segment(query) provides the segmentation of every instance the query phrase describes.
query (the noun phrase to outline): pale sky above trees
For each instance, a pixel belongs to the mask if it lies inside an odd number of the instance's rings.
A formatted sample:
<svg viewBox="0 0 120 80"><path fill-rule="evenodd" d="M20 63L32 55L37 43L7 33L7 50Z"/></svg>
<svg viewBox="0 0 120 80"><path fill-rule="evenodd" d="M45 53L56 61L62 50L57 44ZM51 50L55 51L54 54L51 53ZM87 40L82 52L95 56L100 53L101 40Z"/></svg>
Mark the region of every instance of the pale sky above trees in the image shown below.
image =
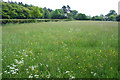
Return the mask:
<svg viewBox="0 0 120 80"><path fill-rule="evenodd" d="M102 14L106 15L110 10L116 10L114 11L118 12L118 3L120 0L13 0L11 1L21 2L34 5L34 6L38 6L44 8L42 7L46 7L52 9L53 9L53 10L62 8L63 5L68 5L70 6L72 10L76 10L80 13L86 13L84 14L93 16ZM9 1L7 0L2 0L5 1Z"/></svg>

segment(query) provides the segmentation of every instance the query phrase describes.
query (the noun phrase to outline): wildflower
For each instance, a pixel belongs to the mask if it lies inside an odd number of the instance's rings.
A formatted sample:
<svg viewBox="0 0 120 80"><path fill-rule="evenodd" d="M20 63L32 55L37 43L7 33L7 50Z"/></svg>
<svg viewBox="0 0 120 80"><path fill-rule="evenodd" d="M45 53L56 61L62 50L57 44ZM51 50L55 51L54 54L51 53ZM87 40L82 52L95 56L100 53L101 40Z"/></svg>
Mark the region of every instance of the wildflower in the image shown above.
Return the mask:
<svg viewBox="0 0 120 80"><path fill-rule="evenodd" d="M31 69L34 70L34 66L31 66Z"/></svg>
<svg viewBox="0 0 120 80"><path fill-rule="evenodd" d="M32 54L32 51L30 51L28 52Z"/></svg>
<svg viewBox="0 0 120 80"><path fill-rule="evenodd" d="M79 56L76 56L77 59Z"/></svg>
<svg viewBox="0 0 120 80"><path fill-rule="evenodd" d="M37 73L39 71L37 70L34 72Z"/></svg>
<svg viewBox="0 0 120 80"><path fill-rule="evenodd" d="M10 67L10 69L16 69L14 67Z"/></svg>
<svg viewBox="0 0 120 80"><path fill-rule="evenodd" d="M9 71L8 74L10 73Z"/></svg>
<svg viewBox="0 0 120 80"><path fill-rule="evenodd" d="M3 72L7 73L7 69L6 71Z"/></svg>
<svg viewBox="0 0 120 80"><path fill-rule="evenodd" d="M60 72L59 66L58 68L58 72Z"/></svg>
<svg viewBox="0 0 120 80"><path fill-rule="evenodd" d="M2 74L3 73L0 73L0 77Z"/></svg>
<svg viewBox="0 0 120 80"><path fill-rule="evenodd" d="M76 78L74 76L70 75L71 78Z"/></svg>
<svg viewBox="0 0 120 80"><path fill-rule="evenodd" d="M97 73L94 73L94 77L96 74Z"/></svg>
<svg viewBox="0 0 120 80"><path fill-rule="evenodd" d="M20 69L15 69L15 71L18 71Z"/></svg>
<svg viewBox="0 0 120 80"><path fill-rule="evenodd" d="M12 72L14 72L14 70L9 70Z"/></svg>
<svg viewBox="0 0 120 80"><path fill-rule="evenodd" d="M23 60L25 58L20 58Z"/></svg>
<svg viewBox="0 0 120 80"><path fill-rule="evenodd" d="M29 78L33 78L32 73L30 76L29 74Z"/></svg>
<svg viewBox="0 0 120 80"><path fill-rule="evenodd" d="M39 64L42 66L42 63Z"/></svg>
<svg viewBox="0 0 120 80"><path fill-rule="evenodd" d="M14 74L16 74L16 72L11 73Z"/></svg>
<svg viewBox="0 0 120 80"><path fill-rule="evenodd" d="M112 70L112 66L110 69Z"/></svg>
<svg viewBox="0 0 120 80"><path fill-rule="evenodd" d="M17 65L12 64L12 66L16 67Z"/></svg>
<svg viewBox="0 0 120 80"><path fill-rule="evenodd" d="M26 70L28 70L27 68Z"/></svg>
<svg viewBox="0 0 120 80"><path fill-rule="evenodd" d="M50 78L51 74L50 76L50 72L47 76L47 78Z"/></svg>
<svg viewBox="0 0 120 80"><path fill-rule="evenodd" d="M39 67L38 66L38 64L33 67L35 68Z"/></svg>
<svg viewBox="0 0 120 80"><path fill-rule="evenodd" d="M64 73L69 73L71 71L67 71Z"/></svg>
<svg viewBox="0 0 120 80"><path fill-rule="evenodd" d="M93 72L90 73L93 74Z"/></svg>
<svg viewBox="0 0 120 80"><path fill-rule="evenodd" d="M73 75L72 78L75 78Z"/></svg>
<svg viewBox="0 0 120 80"><path fill-rule="evenodd" d="M35 77L39 77L39 75L34 75Z"/></svg>
<svg viewBox="0 0 120 80"><path fill-rule="evenodd" d="M29 73L29 71L26 72Z"/></svg>
<svg viewBox="0 0 120 80"><path fill-rule="evenodd" d="M45 66L48 67L48 65Z"/></svg>

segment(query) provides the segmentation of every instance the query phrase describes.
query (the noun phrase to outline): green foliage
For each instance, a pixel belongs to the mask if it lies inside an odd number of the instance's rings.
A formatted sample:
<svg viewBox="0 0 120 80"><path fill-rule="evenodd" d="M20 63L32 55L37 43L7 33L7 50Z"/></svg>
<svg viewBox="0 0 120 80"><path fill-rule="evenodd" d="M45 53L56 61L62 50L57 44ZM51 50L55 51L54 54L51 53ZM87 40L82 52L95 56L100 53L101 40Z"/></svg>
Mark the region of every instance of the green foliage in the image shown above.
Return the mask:
<svg viewBox="0 0 120 80"><path fill-rule="evenodd" d="M81 13L77 14L74 18L77 20L86 20L87 18L88 17L84 14Z"/></svg>
<svg viewBox="0 0 120 80"><path fill-rule="evenodd" d="M50 13L47 8L46 10L45 8L44 13L44 18L46 19L50 19L51 18Z"/></svg>
<svg viewBox="0 0 120 80"><path fill-rule="evenodd" d="M51 12L51 18L54 19L64 19L65 18L63 10L59 9L55 9L57 10Z"/></svg>
<svg viewBox="0 0 120 80"><path fill-rule="evenodd" d="M98 21L102 21L103 20L103 16L94 16L90 19Z"/></svg>
<svg viewBox="0 0 120 80"><path fill-rule="evenodd" d="M57 9L53 11L53 10L48 8L48 10L46 7L42 8L40 8L36 6L25 4L24 4L21 2L11 2L13 1L9 2L11 1L6 2L2 1L2 18L5 19L65 19L74 20L72 19L81 20L97 20L101 21L105 20L110 21L116 21L116 18L118 21L117 12L116 14L115 10L110 10L110 11L106 16L102 15L98 16L89 17L86 15L82 13L77 13L79 12L75 10L71 10L71 7L69 5L61 7L63 8L61 9Z"/></svg>
<svg viewBox="0 0 120 80"><path fill-rule="evenodd" d="M78 11L74 10L72 10L73 16L73 18L76 14L77 16Z"/></svg>
<svg viewBox="0 0 120 80"><path fill-rule="evenodd" d="M22 7L22 9L24 13L25 19L27 19L31 17L30 10L28 8L24 7Z"/></svg>
<svg viewBox="0 0 120 80"><path fill-rule="evenodd" d="M21 19L22 19L22 13L18 14L14 11L16 10L14 10L10 12L10 17L14 19L18 18L17 17Z"/></svg>
<svg viewBox="0 0 120 80"><path fill-rule="evenodd" d="M39 8L41 14L42 14L41 18L44 18L45 12L43 9L44 8Z"/></svg>
<svg viewBox="0 0 120 80"><path fill-rule="evenodd" d="M108 16L112 15L117 15L116 11L114 10L110 10L108 14L106 16L110 17Z"/></svg>
<svg viewBox="0 0 120 80"><path fill-rule="evenodd" d="M2 74L3 72L2 77L10 79L14 78L18 79L19 78L30 78L30 77L42 79L46 78L92 78L93 80L97 78L108 78L107 80L111 80L109 78L116 78L115 80L119 77L118 74L118 27L118 23L116 22L102 22L96 21L98 22L92 21L72 21L70 22L59 22L55 23L51 22L47 23L41 23L18 25L5 25L2 29ZM67 80L69 79L64 79Z"/></svg>
<svg viewBox="0 0 120 80"><path fill-rule="evenodd" d="M117 21L120 21L120 16L119 14L116 18Z"/></svg>
<svg viewBox="0 0 120 80"><path fill-rule="evenodd" d="M37 18L41 18L42 17L42 13L40 13L40 11L38 7L33 7L31 11L31 14L32 18L35 18L33 19Z"/></svg>
<svg viewBox="0 0 120 80"><path fill-rule="evenodd" d="M51 19L3 19L1 20L2 24L13 24L20 23L18 24L25 23L30 23L43 22L47 22L54 21L52 22L62 21L66 21L66 19L53 19L55 20Z"/></svg>
<svg viewBox="0 0 120 80"><path fill-rule="evenodd" d="M2 2L2 9L3 7L2 11L3 15L2 16L3 19L34 19L39 18L37 19L44 18L45 15L46 19L50 18L50 13L47 12L50 12L46 9L45 11L41 8L29 5L25 4L25 5L22 3L21 2L17 4L17 3L10 2L8 3Z"/></svg>
<svg viewBox="0 0 120 80"><path fill-rule="evenodd" d="M116 21L116 18L117 14L115 10L110 10L108 14L105 16L107 16L107 20L110 21Z"/></svg>
<svg viewBox="0 0 120 80"><path fill-rule="evenodd" d="M110 21L115 21L116 20L116 16L115 15L111 15L108 17Z"/></svg>
<svg viewBox="0 0 120 80"><path fill-rule="evenodd" d="M67 13L68 19L68 20L72 20L72 18L73 14L71 13Z"/></svg>

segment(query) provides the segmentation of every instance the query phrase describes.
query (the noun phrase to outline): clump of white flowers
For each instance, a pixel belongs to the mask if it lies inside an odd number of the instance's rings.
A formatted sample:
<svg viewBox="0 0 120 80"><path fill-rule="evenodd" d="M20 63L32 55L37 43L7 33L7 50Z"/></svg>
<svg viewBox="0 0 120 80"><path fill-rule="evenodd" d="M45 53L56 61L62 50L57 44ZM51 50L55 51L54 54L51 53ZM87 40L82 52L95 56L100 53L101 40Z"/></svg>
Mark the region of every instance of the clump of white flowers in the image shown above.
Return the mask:
<svg viewBox="0 0 120 80"><path fill-rule="evenodd" d="M90 73L94 75L92 76L96 76L96 73L92 72Z"/></svg>

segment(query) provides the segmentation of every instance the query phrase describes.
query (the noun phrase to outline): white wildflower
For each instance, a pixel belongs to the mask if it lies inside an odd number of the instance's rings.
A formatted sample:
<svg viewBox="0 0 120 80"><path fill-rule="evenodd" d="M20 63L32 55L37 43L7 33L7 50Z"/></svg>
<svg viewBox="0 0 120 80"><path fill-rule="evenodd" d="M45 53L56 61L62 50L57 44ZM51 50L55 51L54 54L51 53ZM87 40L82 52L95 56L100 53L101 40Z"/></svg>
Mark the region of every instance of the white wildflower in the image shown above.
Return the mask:
<svg viewBox="0 0 120 80"><path fill-rule="evenodd" d="M38 66L39 65L35 65L34 68L37 68Z"/></svg>
<svg viewBox="0 0 120 80"><path fill-rule="evenodd" d="M58 72L60 72L59 66L58 68Z"/></svg>
<svg viewBox="0 0 120 80"><path fill-rule="evenodd" d="M28 70L28 69L29 68L25 69Z"/></svg>
<svg viewBox="0 0 120 80"><path fill-rule="evenodd" d="M16 74L16 72L11 73L14 74Z"/></svg>
<svg viewBox="0 0 120 80"><path fill-rule="evenodd" d="M69 73L71 71L67 71L64 73Z"/></svg>
<svg viewBox="0 0 120 80"><path fill-rule="evenodd" d="M42 66L42 63L39 64Z"/></svg>
<svg viewBox="0 0 120 80"><path fill-rule="evenodd" d="M93 74L93 72L90 73Z"/></svg>
<svg viewBox="0 0 120 80"><path fill-rule="evenodd" d="M10 73L9 71L8 74Z"/></svg>
<svg viewBox="0 0 120 80"><path fill-rule="evenodd" d="M12 72L14 72L14 70L9 70Z"/></svg>
<svg viewBox="0 0 120 80"><path fill-rule="evenodd" d="M7 73L7 69L6 71L3 72Z"/></svg>
<svg viewBox="0 0 120 80"><path fill-rule="evenodd" d="M14 67L10 67L10 69L16 69Z"/></svg>
<svg viewBox="0 0 120 80"><path fill-rule="evenodd" d="M32 68L30 69L34 70L34 66L29 66L29 68Z"/></svg>
<svg viewBox="0 0 120 80"><path fill-rule="evenodd" d="M47 76L47 78L50 78L51 74L50 76L50 72Z"/></svg>
<svg viewBox="0 0 120 80"><path fill-rule="evenodd" d="M0 73L0 77L2 74L3 73Z"/></svg>
<svg viewBox="0 0 120 80"><path fill-rule="evenodd" d="M40 76L38 75L33 75L38 78Z"/></svg>
<svg viewBox="0 0 120 80"><path fill-rule="evenodd" d="M29 74L29 78L33 78L32 73L30 76Z"/></svg>
<svg viewBox="0 0 120 80"><path fill-rule="evenodd" d="M45 66L48 67L48 65Z"/></svg>
<svg viewBox="0 0 120 80"><path fill-rule="evenodd" d="M75 78L73 75L72 78Z"/></svg>
<svg viewBox="0 0 120 80"><path fill-rule="evenodd" d="M96 73L94 73L94 76L96 76Z"/></svg>
<svg viewBox="0 0 120 80"><path fill-rule="evenodd" d="M29 73L29 71L26 72Z"/></svg>
<svg viewBox="0 0 120 80"><path fill-rule="evenodd" d="M18 71L20 69L15 69L15 71Z"/></svg>
<svg viewBox="0 0 120 80"><path fill-rule="evenodd" d="M16 67L17 65L12 64L13 67Z"/></svg>
<svg viewBox="0 0 120 80"><path fill-rule="evenodd" d="M23 52L25 51L27 50L23 50Z"/></svg>
<svg viewBox="0 0 120 80"><path fill-rule="evenodd" d="M20 58L23 60L25 58Z"/></svg>

